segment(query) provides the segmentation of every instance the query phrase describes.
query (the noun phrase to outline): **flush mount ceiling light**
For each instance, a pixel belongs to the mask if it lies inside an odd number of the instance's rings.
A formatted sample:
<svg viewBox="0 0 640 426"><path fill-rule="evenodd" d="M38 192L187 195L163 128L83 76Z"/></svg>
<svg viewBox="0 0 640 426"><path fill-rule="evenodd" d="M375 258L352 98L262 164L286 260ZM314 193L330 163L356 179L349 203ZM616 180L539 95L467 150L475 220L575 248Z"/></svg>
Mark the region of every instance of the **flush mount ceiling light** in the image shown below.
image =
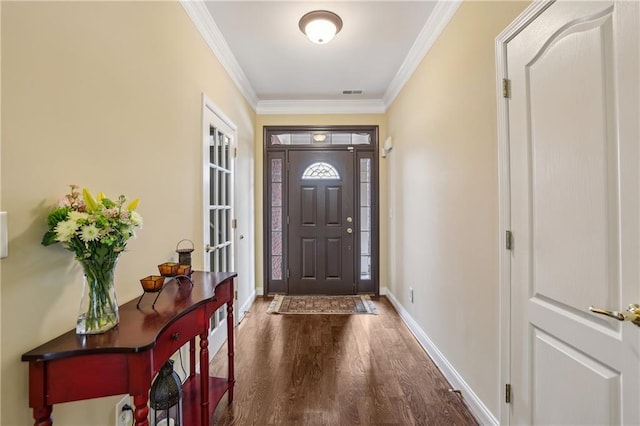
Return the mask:
<svg viewBox="0 0 640 426"><path fill-rule="evenodd" d="M306 14L299 20L299 28L313 43L320 44L325 44L332 40L333 38L342 28L343 23L340 17L336 14L332 12L324 10L316 10Z"/></svg>

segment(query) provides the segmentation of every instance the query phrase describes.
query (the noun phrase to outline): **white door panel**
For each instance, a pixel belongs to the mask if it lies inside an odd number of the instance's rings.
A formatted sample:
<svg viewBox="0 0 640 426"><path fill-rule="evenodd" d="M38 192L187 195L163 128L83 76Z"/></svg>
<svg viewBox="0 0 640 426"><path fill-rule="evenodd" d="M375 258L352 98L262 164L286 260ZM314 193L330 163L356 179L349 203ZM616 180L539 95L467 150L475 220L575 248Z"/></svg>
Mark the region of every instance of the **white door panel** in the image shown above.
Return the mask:
<svg viewBox="0 0 640 426"><path fill-rule="evenodd" d="M542 425L571 425L608 425L619 424L619 407L611 408L609 404L603 404L602 401L619 401L620 375L603 364L589 357L558 339L539 330L534 330L533 381L535 392L533 398L535 423ZM589 393L575 392L576 385L589 389Z"/></svg>
<svg viewBox="0 0 640 426"><path fill-rule="evenodd" d="M508 104L511 229L515 240L511 258L511 381L513 392L510 421L517 424L640 424L640 328L588 312L589 305L622 311L629 303L640 303L639 196L638 113L639 92L638 41L639 6L637 2L557 2L550 5L506 44L507 75L511 82L511 98Z"/></svg>

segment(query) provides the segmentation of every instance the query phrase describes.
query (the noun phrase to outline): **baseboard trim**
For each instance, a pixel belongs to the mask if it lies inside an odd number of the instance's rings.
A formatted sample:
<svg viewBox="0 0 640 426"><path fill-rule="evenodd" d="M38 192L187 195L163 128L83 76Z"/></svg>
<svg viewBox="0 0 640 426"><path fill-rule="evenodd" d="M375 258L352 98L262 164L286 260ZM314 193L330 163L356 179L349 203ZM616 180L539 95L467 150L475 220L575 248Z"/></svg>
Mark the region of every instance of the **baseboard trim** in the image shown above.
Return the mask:
<svg viewBox="0 0 640 426"><path fill-rule="evenodd" d="M236 325L240 323L244 318L249 311L257 296L255 288L254 290L240 307L237 313L237 317Z"/></svg>
<svg viewBox="0 0 640 426"><path fill-rule="evenodd" d="M485 425L499 425L498 420L480 399L453 366L438 349L424 331L398 301L391 291L385 288L385 295L398 312L403 321L414 335L420 344L443 374L452 387L461 391L465 402L480 424Z"/></svg>

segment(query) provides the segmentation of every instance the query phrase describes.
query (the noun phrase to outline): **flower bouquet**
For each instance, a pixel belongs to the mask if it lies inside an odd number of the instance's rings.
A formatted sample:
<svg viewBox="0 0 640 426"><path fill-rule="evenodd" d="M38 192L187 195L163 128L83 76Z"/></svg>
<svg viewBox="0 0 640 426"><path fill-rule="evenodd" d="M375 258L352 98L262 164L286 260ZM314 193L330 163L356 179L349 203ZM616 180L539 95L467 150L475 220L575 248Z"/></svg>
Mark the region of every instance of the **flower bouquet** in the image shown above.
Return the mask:
<svg viewBox="0 0 640 426"><path fill-rule="evenodd" d="M84 272L84 289L76 329L77 334L95 334L105 332L118 324L119 318L114 283L114 272L119 256L125 249L128 240L135 235L135 230L143 225L142 218L135 210L140 200L136 199L127 204L125 195L120 195L117 200L111 200L101 192L94 198L86 188L80 192L78 185L70 185L71 191L60 199L57 206L47 216L48 230L43 237L42 244L46 246L58 243L74 253Z"/></svg>

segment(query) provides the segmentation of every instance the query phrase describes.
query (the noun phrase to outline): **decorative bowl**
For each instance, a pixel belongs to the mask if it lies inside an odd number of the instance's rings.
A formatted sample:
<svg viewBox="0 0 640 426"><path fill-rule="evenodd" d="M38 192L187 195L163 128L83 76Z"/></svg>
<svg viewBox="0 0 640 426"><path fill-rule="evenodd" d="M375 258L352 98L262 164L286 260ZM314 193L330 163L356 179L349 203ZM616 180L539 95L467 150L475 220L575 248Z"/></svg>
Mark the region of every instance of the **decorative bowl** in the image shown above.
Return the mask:
<svg viewBox="0 0 640 426"><path fill-rule="evenodd" d="M177 263L169 262L165 262L165 263L158 265L159 273L163 276L175 276L177 273L179 264Z"/></svg>
<svg viewBox="0 0 640 426"><path fill-rule="evenodd" d="M177 269L177 275L187 275L187 276L191 274L191 269L192 269L191 265L184 265L180 264Z"/></svg>
<svg viewBox="0 0 640 426"><path fill-rule="evenodd" d="M161 290L163 286L165 277L156 275L150 275L140 280L142 287L145 292L157 292Z"/></svg>

